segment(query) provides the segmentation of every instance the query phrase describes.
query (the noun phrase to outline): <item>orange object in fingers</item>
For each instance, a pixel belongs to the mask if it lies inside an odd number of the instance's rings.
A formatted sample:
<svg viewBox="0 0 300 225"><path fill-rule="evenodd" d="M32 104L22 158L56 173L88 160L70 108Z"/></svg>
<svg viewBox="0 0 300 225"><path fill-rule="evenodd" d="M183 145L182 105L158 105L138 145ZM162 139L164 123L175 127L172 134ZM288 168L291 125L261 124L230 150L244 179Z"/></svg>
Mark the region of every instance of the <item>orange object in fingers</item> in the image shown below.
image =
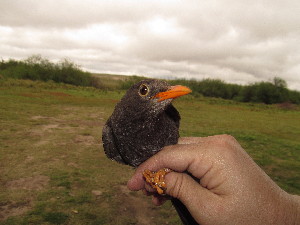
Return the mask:
<svg viewBox="0 0 300 225"><path fill-rule="evenodd" d="M147 169L145 171L144 169L143 175L146 181L152 188L156 189L157 193L161 195L164 195L167 188L166 184L164 180L166 174L170 173L172 170L168 168L163 168L156 172L151 171Z"/></svg>

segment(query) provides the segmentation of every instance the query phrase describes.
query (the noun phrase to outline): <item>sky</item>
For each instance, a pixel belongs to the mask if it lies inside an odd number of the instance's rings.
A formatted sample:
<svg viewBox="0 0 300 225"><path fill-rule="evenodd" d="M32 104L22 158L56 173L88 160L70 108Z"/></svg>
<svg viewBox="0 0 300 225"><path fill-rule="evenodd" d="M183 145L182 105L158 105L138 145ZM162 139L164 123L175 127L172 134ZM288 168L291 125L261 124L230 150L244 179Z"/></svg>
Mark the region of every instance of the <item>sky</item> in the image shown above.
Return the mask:
<svg viewBox="0 0 300 225"><path fill-rule="evenodd" d="M0 0L0 59L24 59L36 53L54 62L66 58L80 65L82 69L92 72L132 75L141 75L155 78L220 79L229 83L246 84L263 81L272 81L274 77L280 77L286 81L290 89L300 90L300 0L255 0L249 1L239 0L204 1L198 0L86 0Z"/></svg>

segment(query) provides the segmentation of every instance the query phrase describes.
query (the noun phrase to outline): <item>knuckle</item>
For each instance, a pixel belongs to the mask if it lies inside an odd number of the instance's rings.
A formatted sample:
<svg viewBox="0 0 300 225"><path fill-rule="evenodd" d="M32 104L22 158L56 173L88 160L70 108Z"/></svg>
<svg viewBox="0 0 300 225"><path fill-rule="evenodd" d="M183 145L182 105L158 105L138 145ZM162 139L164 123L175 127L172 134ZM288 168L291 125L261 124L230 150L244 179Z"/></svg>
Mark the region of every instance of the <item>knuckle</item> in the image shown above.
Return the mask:
<svg viewBox="0 0 300 225"><path fill-rule="evenodd" d="M184 175L180 173L179 174L178 173L176 177L175 175L175 180L172 186L173 187L170 187L169 191L169 195L170 195L175 198L179 198L180 199L183 193L184 179Z"/></svg>
<svg viewBox="0 0 300 225"><path fill-rule="evenodd" d="M236 141L236 140L232 135L224 134L222 136L221 134L221 139L225 142L231 143L235 143Z"/></svg>
<svg viewBox="0 0 300 225"><path fill-rule="evenodd" d="M239 143L237 141L233 136L229 135L225 134L227 135L220 135L215 141L215 150L218 155L223 158L228 160L231 159L236 158L237 155L239 151L240 147Z"/></svg>
<svg viewBox="0 0 300 225"><path fill-rule="evenodd" d="M220 135L220 136L217 143L219 147L226 150L230 150L234 149L234 148L237 144L238 143L234 137L230 135L224 134L225 135Z"/></svg>

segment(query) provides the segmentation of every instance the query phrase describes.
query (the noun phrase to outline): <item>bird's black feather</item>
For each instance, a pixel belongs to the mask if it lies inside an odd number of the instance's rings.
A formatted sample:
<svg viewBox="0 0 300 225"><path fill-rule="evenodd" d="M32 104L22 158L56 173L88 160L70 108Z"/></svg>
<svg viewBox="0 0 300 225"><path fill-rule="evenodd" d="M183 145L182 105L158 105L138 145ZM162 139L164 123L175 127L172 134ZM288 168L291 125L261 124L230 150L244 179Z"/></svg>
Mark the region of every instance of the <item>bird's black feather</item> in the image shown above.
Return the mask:
<svg viewBox="0 0 300 225"><path fill-rule="evenodd" d="M114 112L108 120L103 129L102 139L105 153L108 157L118 162L128 164L135 167L162 149L164 146L176 144L178 142L179 134L179 130L178 132L180 116L178 112L172 105L170 100L168 104L164 103L157 104L149 98L142 98L138 93L138 86L144 83L149 84L149 89L153 91L152 95L155 95L158 91L163 91L167 90L168 86L166 82L154 80L144 80L131 88L116 106Z"/></svg>
<svg viewBox="0 0 300 225"><path fill-rule="evenodd" d="M175 107L171 104L172 105L169 105L165 111L166 115L173 120L177 128L179 129L179 123L181 118L179 113Z"/></svg>
<svg viewBox="0 0 300 225"><path fill-rule="evenodd" d="M111 128L111 123L110 118L105 125L104 124L102 135L104 151L108 158L109 158L123 164L126 164L122 157L121 156L118 150L118 146L116 146L117 140L117 139L114 134L112 129Z"/></svg>

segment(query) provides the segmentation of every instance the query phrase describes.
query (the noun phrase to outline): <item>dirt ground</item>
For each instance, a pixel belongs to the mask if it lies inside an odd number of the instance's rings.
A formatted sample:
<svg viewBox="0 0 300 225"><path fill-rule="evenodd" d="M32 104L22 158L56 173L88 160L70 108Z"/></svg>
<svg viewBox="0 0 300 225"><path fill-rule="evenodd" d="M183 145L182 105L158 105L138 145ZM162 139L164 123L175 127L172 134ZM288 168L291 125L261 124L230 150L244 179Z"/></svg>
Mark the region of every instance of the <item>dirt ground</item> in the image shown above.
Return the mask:
<svg viewBox="0 0 300 225"><path fill-rule="evenodd" d="M43 190L48 184L50 179L47 176L39 175L38 176L22 178L15 180L10 181L6 183L5 187L9 190L16 190L20 189L27 190ZM21 215L25 213L32 208L32 199L30 198L23 201L24 202L19 202L9 201L4 204L0 205L0 220L6 220L8 217Z"/></svg>

